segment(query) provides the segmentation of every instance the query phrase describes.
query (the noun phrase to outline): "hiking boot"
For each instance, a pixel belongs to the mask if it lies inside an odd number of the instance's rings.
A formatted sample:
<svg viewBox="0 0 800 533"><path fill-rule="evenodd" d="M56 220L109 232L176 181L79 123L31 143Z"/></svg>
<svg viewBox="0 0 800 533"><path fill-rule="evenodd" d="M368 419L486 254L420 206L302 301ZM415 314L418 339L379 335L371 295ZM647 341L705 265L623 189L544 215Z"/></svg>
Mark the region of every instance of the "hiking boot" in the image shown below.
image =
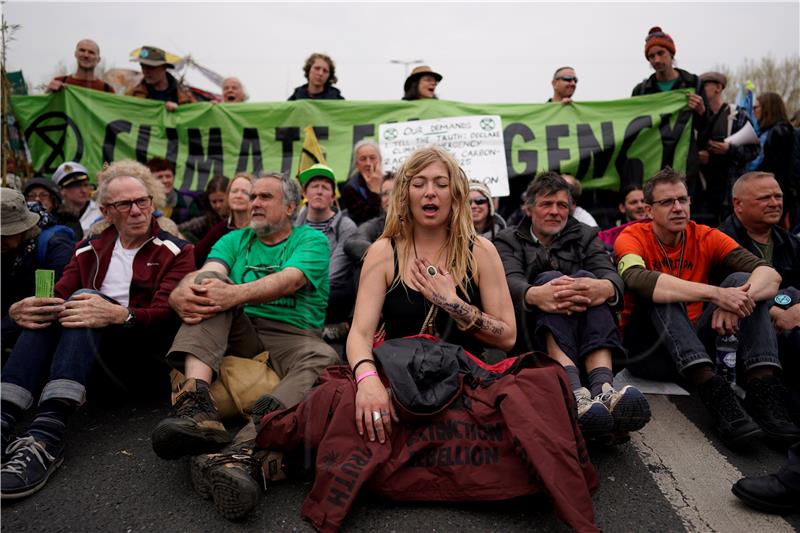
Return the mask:
<svg viewBox="0 0 800 533"><path fill-rule="evenodd" d="M0 471L0 498L7 500L23 498L32 494L43 488L49 478L63 461L63 447L48 450L44 444L36 440L32 436L18 437L8 446L7 453L9 458Z"/></svg>
<svg viewBox="0 0 800 533"><path fill-rule="evenodd" d="M578 424L584 437L588 438L609 433L613 430L614 420L612 415L604 403L597 399L592 399L590 391L584 387L573 391L576 400Z"/></svg>
<svg viewBox="0 0 800 533"><path fill-rule="evenodd" d="M754 379L748 382L744 404L747 411L770 439L776 440L790 444L800 440L800 429L791 420L785 402L785 388L777 378L773 377Z"/></svg>
<svg viewBox="0 0 800 533"><path fill-rule="evenodd" d="M323 329L322 338L327 342L335 342L340 341L346 338L349 332L350 326L348 322L341 322L343 323L331 324L326 324Z"/></svg>
<svg viewBox="0 0 800 533"><path fill-rule="evenodd" d="M257 429L259 428L261 419L267 414L277 410L285 409L284 405L280 400L269 394L264 394L255 401L251 409L251 417Z"/></svg>
<svg viewBox="0 0 800 533"><path fill-rule="evenodd" d="M205 499L212 499L218 513L229 520L238 520L247 516L255 507L258 502L260 490L258 480L263 481L262 472L262 463L269 453L264 450L256 450L254 441L250 440L238 445L233 445L218 453L200 455L192 458L190 464L191 481L195 491Z"/></svg>
<svg viewBox="0 0 800 533"><path fill-rule="evenodd" d="M698 386L698 394L701 400L712 416L718 435L725 444L730 447L742 446L761 436L762 432L757 425L742 408L732 388L722 377L715 375L712 379Z"/></svg>
<svg viewBox="0 0 800 533"><path fill-rule="evenodd" d="M625 386L617 392L610 383L605 383L602 388L603 392L594 399L603 403L612 415L614 422L613 432L618 433L624 433L641 429L650 420L651 416L649 405L645 397L639 390L632 386Z"/></svg>
<svg viewBox="0 0 800 533"><path fill-rule="evenodd" d="M194 455L217 451L231 441L230 435L221 422L206 383L195 379L187 379L182 386L169 417L159 423L152 432L152 443L155 454L164 459L177 459L186 455Z"/></svg>

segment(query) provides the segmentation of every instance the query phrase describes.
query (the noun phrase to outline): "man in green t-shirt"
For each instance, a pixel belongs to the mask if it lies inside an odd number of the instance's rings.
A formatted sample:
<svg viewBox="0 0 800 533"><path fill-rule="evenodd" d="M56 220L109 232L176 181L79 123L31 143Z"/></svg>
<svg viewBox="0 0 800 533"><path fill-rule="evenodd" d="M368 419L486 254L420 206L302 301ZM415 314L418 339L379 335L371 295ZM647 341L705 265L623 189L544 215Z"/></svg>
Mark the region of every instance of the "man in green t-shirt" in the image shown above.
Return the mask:
<svg viewBox="0 0 800 533"><path fill-rule="evenodd" d="M214 453L231 442L230 435L223 425L209 392L209 386L225 354L251 358L265 351L269 351L269 364L281 379L271 393L261 397L252 408L255 422L268 412L293 406L300 401L326 367L339 361L336 352L320 338L320 330L323 325L329 292L329 245L325 235L307 226L292 227L301 197L299 183L280 174L265 174L254 182L251 194L251 226L228 233L214 245L206 263L200 270L186 276L170 296L170 304L184 321L167 356L170 362L183 369L185 378L176 394L172 411L153 431L152 440L154 451L163 459L175 459L187 455L199 455L192 460L192 478L198 491L205 496L213 496L218 511L228 518L238 518L250 511L257 501L259 490L255 479L266 453L254 447L255 425L250 423L241 430L231 445L220 453Z"/></svg>

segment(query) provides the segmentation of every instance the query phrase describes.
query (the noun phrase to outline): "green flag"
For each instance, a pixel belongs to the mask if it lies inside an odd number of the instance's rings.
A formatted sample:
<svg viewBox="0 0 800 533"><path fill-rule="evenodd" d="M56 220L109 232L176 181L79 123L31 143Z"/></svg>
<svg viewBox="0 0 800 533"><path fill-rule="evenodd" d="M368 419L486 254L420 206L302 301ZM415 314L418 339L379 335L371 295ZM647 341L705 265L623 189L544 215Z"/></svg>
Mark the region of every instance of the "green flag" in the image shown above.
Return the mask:
<svg viewBox="0 0 800 533"><path fill-rule="evenodd" d="M573 174L587 187L619 188L619 184L648 178L667 164L680 171L686 168L692 114L687 107L686 90L601 102L522 104L474 104L437 100L399 101L310 101L222 104L203 103L184 105L169 113L162 102L102 93L67 85L62 91L42 96L12 96L12 103L31 151L35 170L50 176L61 162L74 159L87 167L93 175L102 168L103 162L129 158L144 162L154 156L164 157L176 164L176 186L184 190L202 190L210 177L243 171L278 170L295 176L303 146L302 129L310 125L326 149L327 163L343 181L353 172L352 147L362 138L376 138L380 124L446 117L493 115L501 116L506 165L512 192L519 190L537 173L548 169Z"/></svg>

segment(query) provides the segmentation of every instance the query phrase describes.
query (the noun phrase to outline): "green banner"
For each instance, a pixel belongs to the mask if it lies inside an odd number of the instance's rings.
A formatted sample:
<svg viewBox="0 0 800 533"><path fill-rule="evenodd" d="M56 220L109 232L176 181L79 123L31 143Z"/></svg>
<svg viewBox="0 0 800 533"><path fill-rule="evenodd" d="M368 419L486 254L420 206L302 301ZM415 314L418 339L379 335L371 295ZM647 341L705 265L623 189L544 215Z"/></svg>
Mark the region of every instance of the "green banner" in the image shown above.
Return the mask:
<svg viewBox="0 0 800 533"><path fill-rule="evenodd" d="M12 96L12 104L30 148L36 171L49 177L63 160L79 161L93 173L102 167L103 162L129 158L144 162L151 157L165 157L176 164L176 186L184 190L202 190L210 177L221 174L229 176L238 171L276 170L296 174L302 142L302 128L312 125L331 165L342 182L353 169L352 146L362 138L375 138L380 124L421 119L489 114L501 116L508 174L512 191L520 190L534 174L548 169L573 174L587 187L618 188L621 183L640 182L667 165L685 171L691 128L691 115L684 90L612 101L562 104L472 104L440 100L402 101L308 101L231 104L200 103L181 106L169 113L162 102L112 95L66 85L62 91L42 96Z"/></svg>

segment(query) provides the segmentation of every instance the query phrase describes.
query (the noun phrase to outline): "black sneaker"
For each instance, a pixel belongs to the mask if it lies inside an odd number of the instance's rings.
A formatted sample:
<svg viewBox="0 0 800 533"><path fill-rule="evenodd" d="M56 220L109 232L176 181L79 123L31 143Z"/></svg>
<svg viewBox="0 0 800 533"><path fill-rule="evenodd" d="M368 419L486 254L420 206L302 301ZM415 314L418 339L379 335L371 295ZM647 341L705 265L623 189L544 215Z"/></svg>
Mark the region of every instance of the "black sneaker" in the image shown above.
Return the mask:
<svg viewBox="0 0 800 533"><path fill-rule="evenodd" d="M790 444L800 440L800 429L792 422L785 403L785 388L776 377L770 377L761 379L754 379L748 382L744 404L748 412L758 424L767 436L771 439Z"/></svg>
<svg viewBox="0 0 800 533"><path fill-rule="evenodd" d="M263 480L261 472L262 463L267 454L265 450L256 450L253 440L231 447L219 453L199 455L192 458L190 464L191 481L195 491L205 499L212 499L219 514L230 520L238 520L244 518L254 509L258 502L260 491L257 480Z"/></svg>
<svg viewBox="0 0 800 533"><path fill-rule="evenodd" d="M164 459L177 459L186 455L195 455L219 450L231 441L230 435L222 423L207 386L204 382L189 378L182 386L169 417L161 421L152 432L152 447L158 456Z"/></svg>
<svg viewBox="0 0 800 533"><path fill-rule="evenodd" d="M10 430L1 434L0 435L0 446L2 447L0 450L0 462L4 465L9 457L6 451L12 441L12 435Z"/></svg>
<svg viewBox="0 0 800 533"><path fill-rule="evenodd" d="M612 415L614 422L613 432L618 433L625 433L638 430L645 426L651 418L650 406L645 397L635 386L623 386L618 392L611 384L605 383L602 388L602 393L594 398L600 400L607 408Z"/></svg>
<svg viewBox="0 0 800 533"><path fill-rule="evenodd" d="M698 395L712 416L715 424L715 428L721 439L727 446L732 447L742 446L761 436L762 433L758 426L747 414L742 408L732 388L722 377L715 375L711 380L697 387Z"/></svg>
<svg viewBox="0 0 800 533"><path fill-rule="evenodd" d="M63 461L63 447L48 450L44 444L36 440L32 436L18 437L8 446L7 453L9 458L0 471L0 497L4 500L24 498L43 488L49 478Z"/></svg>

